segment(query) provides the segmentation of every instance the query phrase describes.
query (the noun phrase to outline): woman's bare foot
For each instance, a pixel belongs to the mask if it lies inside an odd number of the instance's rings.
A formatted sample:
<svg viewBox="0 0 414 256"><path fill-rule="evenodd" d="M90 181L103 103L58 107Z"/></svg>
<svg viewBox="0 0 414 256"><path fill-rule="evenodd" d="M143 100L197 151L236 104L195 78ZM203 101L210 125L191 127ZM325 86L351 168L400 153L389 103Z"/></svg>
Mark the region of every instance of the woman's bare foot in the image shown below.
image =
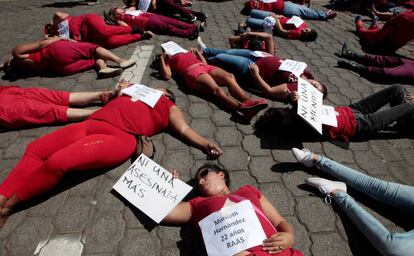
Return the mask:
<svg viewBox="0 0 414 256"><path fill-rule="evenodd" d="M20 201L15 193L11 198L7 199L7 198L1 195L0 196L0 228L4 227L3 226L6 222L9 216L11 215L16 204L18 204Z"/></svg>
<svg viewBox="0 0 414 256"><path fill-rule="evenodd" d="M115 90L109 90L111 91L106 90L108 91L104 91L100 94L99 98L102 103L105 104L110 100L115 97L116 97L117 91Z"/></svg>

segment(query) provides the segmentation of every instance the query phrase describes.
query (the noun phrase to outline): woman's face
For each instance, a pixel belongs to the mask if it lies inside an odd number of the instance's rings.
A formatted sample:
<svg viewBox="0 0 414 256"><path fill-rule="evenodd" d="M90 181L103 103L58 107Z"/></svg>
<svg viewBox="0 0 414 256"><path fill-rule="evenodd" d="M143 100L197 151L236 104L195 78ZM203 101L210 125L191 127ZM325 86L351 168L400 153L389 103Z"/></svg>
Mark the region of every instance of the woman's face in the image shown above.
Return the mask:
<svg viewBox="0 0 414 256"><path fill-rule="evenodd" d="M321 84L317 81L312 79L308 79L308 82L321 92L323 92L323 88Z"/></svg>
<svg viewBox="0 0 414 256"><path fill-rule="evenodd" d="M227 190L227 185L226 185L224 172L218 172L218 173L212 170L211 171L207 168L204 170L199 171L198 176L197 178L196 176L196 182L199 192L205 196L213 196L220 195L225 191Z"/></svg>

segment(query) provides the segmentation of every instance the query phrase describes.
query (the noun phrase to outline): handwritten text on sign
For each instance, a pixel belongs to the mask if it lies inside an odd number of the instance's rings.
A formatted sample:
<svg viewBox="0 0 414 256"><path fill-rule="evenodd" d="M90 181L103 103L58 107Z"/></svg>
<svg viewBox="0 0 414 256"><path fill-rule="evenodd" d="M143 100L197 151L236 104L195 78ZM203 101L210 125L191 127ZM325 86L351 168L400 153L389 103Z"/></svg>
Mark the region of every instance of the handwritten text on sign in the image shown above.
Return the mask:
<svg viewBox="0 0 414 256"><path fill-rule="evenodd" d="M298 103L297 113L301 117L321 134L322 134L322 117L321 119L322 112L322 108L323 94L308 82L302 78L298 78L298 92L300 96Z"/></svg>
<svg viewBox="0 0 414 256"><path fill-rule="evenodd" d="M141 84L135 84L133 85L128 87L124 89L122 89L122 92L127 95L131 96L131 101L135 102L139 100L143 102L152 108L153 108L163 94L161 91L151 88Z"/></svg>
<svg viewBox="0 0 414 256"><path fill-rule="evenodd" d="M172 174L143 154L141 154L137 159L127 170L116 183L113 188L121 195L156 222L159 223L189 192L193 188L177 178L173 178Z"/></svg>
<svg viewBox="0 0 414 256"><path fill-rule="evenodd" d="M290 72L296 76L296 77L300 77L303 73L307 66L307 64L303 62L293 60L289 59L284 59L286 60L283 60L279 68L279 70Z"/></svg>
<svg viewBox="0 0 414 256"><path fill-rule="evenodd" d="M250 201L245 200L236 204L222 208L220 211L214 212L203 219L199 223L205 245L209 256L230 256L255 246L262 244L266 236L258 218Z"/></svg>

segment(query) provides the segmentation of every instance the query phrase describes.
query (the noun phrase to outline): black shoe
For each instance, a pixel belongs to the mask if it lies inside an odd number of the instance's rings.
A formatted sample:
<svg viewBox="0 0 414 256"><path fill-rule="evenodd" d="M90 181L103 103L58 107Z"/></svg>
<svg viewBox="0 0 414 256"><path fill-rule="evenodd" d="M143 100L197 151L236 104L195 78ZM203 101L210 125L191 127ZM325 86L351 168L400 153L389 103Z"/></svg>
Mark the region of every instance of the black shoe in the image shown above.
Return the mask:
<svg viewBox="0 0 414 256"><path fill-rule="evenodd" d="M367 71L368 67L360 64L358 63L353 62L346 60L338 60L337 65L340 67L350 69L354 71L359 72Z"/></svg>
<svg viewBox="0 0 414 256"><path fill-rule="evenodd" d="M340 57L345 58L347 59L356 61L364 59L364 56L353 51L349 49L347 43L345 42L342 47L340 54Z"/></svg>
<svg viewBox="0 0 414 256"><path fill-rule="evenodd" d="M197 19L197 17L196 16L192 14L187 14L189 15L185 15L184 18L188 19L189 22L194 23Z"/></svg>
<svg viewBox="0 0 414 256"><path fill-rule="evenodd" d="M195 14L196 19L202 22L206 21L206 20L208 17L209 16L201 12L193 12L194 16Z"/></svg>
<svg viewBox="0 0 414 256"><path fill-rule="evenodd" d="M207 26L205 21L201 22L198 26L198 31L200 32L204 32L206 27Z"/></svg>

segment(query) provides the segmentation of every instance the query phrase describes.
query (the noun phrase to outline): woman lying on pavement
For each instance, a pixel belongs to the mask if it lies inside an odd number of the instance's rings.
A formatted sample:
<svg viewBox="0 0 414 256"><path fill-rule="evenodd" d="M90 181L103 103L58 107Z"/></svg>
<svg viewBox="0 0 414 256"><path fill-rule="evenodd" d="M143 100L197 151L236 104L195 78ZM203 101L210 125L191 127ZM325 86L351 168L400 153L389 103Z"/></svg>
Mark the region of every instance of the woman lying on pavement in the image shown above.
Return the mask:
<svg viewBox="0 0 414 256"><path fill-rule="evenodd" d="M192 48L189 52L183 53L179 53L173 56L162 54L160 58L161 65L160 70L161 77L165 79L171 79L173 74L181 77L188 88L202 94L214 97L217 102L234 111L240 111L248 122L261 110L267 107L267 100L262 99L256 100L252 100L238 84L233 75L218 67L208 65L201 53L196 49ZM230 96L222 89L219 87L227 87L231 96Z"/></svg>
<svg viewBox="0 0 414 256"><path fill-rule="evenodd" d="M272 12L263 11L259 10L252 10L250 13L250 17L246 20L247 27L248 26L254 30L262 30L269 26L273 30L273 34L280 37L288 39L296 39L308 42L315 41L318 35L316 31L308 27L307 23L302 20L297 18L297 24L290 23L291 19L282 15L275 14Z"/></svg>
<svg viewBox="0 0 414 256"><path fill-rule="evenodd" d="M4 128L9 129L16 129L32 125L38 125L49 124L58 122L62 123L80 121L85 119L99 109L88 109L74 108L69 106L84 106L98 102L105 104L115 95L115 91L79 92L71 92L51 90L44 88L22 88L18 86L0 86L0 129Z"/></svg>
<svg viewBox="0 0 414 256"><path fill-rule="evenodd" d="M173 0L151 0L149 6L149 7L146 11L163 15L168 16L173 16L174 14L178 14L183 18L191 22L198 20L202 22L206 20L207 16L203 13L186 8L178 4ZM126 8L134 10L139 10L139 6L140 0L131 0L126 2Z"/></svg>
<svg viewBox="0 0 414 256"><path fill-rule="evenodd" d="M279 68L283 60L276 56L273 56L265 52L252 51L247 49L240 49L222 50L208 47L198 39L199 46L203 51L203 53L209 63L221 67L241 78L249 85L251 89L258 89L271 99L282 102L288 102L291 100L292 92L297 91L297 77L290 72L279 70ZM325 86L313 79L313 76L306 68L304 72L301 76L309 82L326 96L327 90Z"/></svg>
<svg viewBox="0 0 414 256"><path fill-rule="evenodd" d="M355 202L353 198L347 194L347 185L379 202L393 207L393 209L399 209L407 213L412 217L414 214L414 187L378 179L362 173L336 162L326 157L315 154L306 149L301 150L296 148L291 149L298 161L308 167L316 166L320 170L327 174L343 182L338 182L320 178L309 178L305 180L307 184L318 189L321 193L326 194L325 203L330 204L333 199L336 203L354 223L355 225L381 255L410 256L414 250L414 228L406 232L391 232L369 213Z"/></svg>
<svg viewBox="0 0 414 256"><path fill-rule="evenodd" d="M136 61L120 58L108 50L95 44L83 42L74 42L74 41L55 36L35 42L19 45L12 49L12 53L13 57L6 61L3 68L5 73L10 76L43 75L50 74L65 76L98 67L98 76L102 78L114 76L121 74L122 69L130 67L134 65ZM106 61L111 61L119 64L119 68L111 68L107 67Z"/></svg>
<svg viewBox="0 0 414 256"><path fill-rule="evenodd" d="M115 7L110 10L108 15L111 20L115 23L121 26L128 26L132 28L137 28L141 30L151 32L160 35L167 35L180 37L184 38L195 39L198 37L199 33L204 31L205 22L198 24L191 24L187 23L171 18L157 14L149 13L145 13L137 10L135 11L129 11L119 7Z"/></svg>
<svg viewBox="0 0 414 256"><path fill-rule="evenodd" d="M396 127L408 132L410 128L414 125L414 97L406 92L406 90L400 85L395 85L384 89L348 106L343 106L335 107L335 111L337 122L337 127L325 125L323 125L323 136L332 141L338 140L347 142L353 138L371 134L385 129L395 122L397 122ZM258 129L262 129L273 132L277 131L294 134L304 134L306 135L313 134L313 128L302 120L297 113L296 107L292 108L276 108L267 110L259 119L258 123L256 123ZM380 109L389 104L390 108L383 110ZM297 91L295 100L300 99Z"/></svg>
<svg viewBox="0 0 414 256"><path fill-rule="evenodd" d="M59 36L69 38L79 42L85 42L94 43L106 48L110 49L119 47L142 39L148 39L152 35L144 32L136 29L135 30L130 27L124 27L107 25L102 17L96 14L92 13L75 16L71 16L67 13L61 12L55 12L53 16L53 20L45 26L45 31L46 36Z"/></svg>
<svg viewBox="0 0 414 256"><path fill-rule="evenodd" d="M326 12L321 11L310 8L304 5L297 4L290 1L280 0L271 1L267 2L256 0L250 0L246 2L242 11L248 14L254 9L271 12L288 17L297 16L304 19L311 20L327 20L335 18L338 14L330 9Z"/></svg>
<svg viewBox="0 0 414 256"><path fill-rule="evenodd" d="M223 207L232 205L247 200L253 205L255 214L259 220L267 238L263 242L263 244L248 249L236 254L238 256L251 256L258 255L263 256L276 254L282 256L300 256L304 254L292 248L294 241L294 233L293 229L283 216L278 212L263 194L259 190L252 186L246 185L233 192L229 188L230 179L227 171L214 164L206 164L198 169L195 176L196 185L198 190L202 196L194 198L188 202L181 202L164 218L163 223L179 225L189 223L189 222L199 227L198 223L213 212L220 211Z"/></svg>
<svg viewBox="0 0 414 256"><path fill-rule="evenodd" d="M85 171L95 169L113 168L127 160L134 152L137 145L136 135L149 137L167 130L171 131L191 145L198 148L212 158L217 158L222 154L222 150L214 143L210 142L188 126L180 109L175 105L172 93L164 89L158 89L164 93L153 108L140 101L131 101L130 96L122 95L112 100L86 120L79 123L69 125L33 141L28 145L22 158L0 185L0 227L3 226L15 206L20 202L29 200L34 197L53 188L61 180L65 173L76 171ZM121 81L118 88L124 88L130 86L129 82Z"/></svg>
<svg viewBox="0 0 414 256"><path fill-rule="evenodd" d="M268 33L262 32L253 32L249 30L241 33L237 35L229 37L229 42L230 48L235 49L248 49L254 51L263 51L273 55L275 54L275 46L272 35ZM200 37L198 39L198 43L203 44Z"/></svg>
<svg viewBox="0 0 414 256"><path fill-rule="evenodd" d="M363 75L367 75L378 76L385 78L392 78L394 82L406 82L414 84L414 60L412 59L395 56L386 56L378 55L360 54L355 52L349 49L345 42L342 47L341 53L338 55L341 57L352 61L340 60L338 62L338 66L341 67L350 69L359 73Z"/></svg>

